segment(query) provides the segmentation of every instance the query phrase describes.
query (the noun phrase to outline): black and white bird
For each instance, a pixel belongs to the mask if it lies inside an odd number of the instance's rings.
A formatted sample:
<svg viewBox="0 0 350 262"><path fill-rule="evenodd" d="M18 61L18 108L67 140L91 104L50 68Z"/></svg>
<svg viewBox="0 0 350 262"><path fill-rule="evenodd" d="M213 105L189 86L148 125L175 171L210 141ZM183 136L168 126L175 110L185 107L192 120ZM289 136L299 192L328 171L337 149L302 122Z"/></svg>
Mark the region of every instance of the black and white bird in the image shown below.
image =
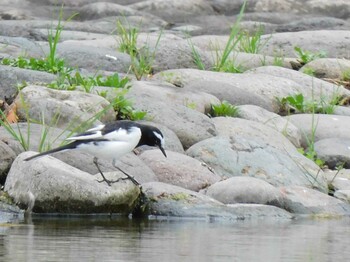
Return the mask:
<svg viewBox="0 0 350 262"><path fill-rule="evenodd" d="M159 147L165 157L167 156L164 149L164 136L158 128L148 125L138 123L126 120L121 120L116 122L100 125L90 129L82 133L66 139L73 142L24 159L28 161L38 157L57 152L74 149L82 150L94 156L93 163L95 164L103 179L101 182L105 181L109 185L119 180L111 181L106 179L103 173L100 169L98 163L99 158L112 161L113 166L122 172L128 177L124 179L130 179L134 184L139 185L139 183L132 177L116 166L115 162L119 158L135 149L136 147L144 145Z"/></svg>

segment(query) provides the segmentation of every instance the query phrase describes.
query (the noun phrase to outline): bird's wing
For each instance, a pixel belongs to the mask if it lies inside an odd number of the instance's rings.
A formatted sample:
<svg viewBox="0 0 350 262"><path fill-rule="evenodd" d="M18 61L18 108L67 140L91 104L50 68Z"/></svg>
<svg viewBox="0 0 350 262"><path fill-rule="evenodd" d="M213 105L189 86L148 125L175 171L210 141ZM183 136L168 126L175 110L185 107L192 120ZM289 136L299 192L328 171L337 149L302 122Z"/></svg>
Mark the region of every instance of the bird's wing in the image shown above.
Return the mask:
<svg viewBox="0 0 350 262"><path fill-rule="evenodd" d="M80 140L80 141L93 139L100 140L123 141L127 142L131 140L140 139L141 135L141 129L136 126L130 126L128 122L124 122L120 121L120 122L98 126L90 129L85 132L66 139L69 140Z"/></svg>
<svg viewBox="0 0 350 262"><path fill-rule="evenodd" d="M105 126L106 125L99 125L84 132L68 138L65 140L83 140L100 139L104 139L104 138L101 131Z"/></svg>

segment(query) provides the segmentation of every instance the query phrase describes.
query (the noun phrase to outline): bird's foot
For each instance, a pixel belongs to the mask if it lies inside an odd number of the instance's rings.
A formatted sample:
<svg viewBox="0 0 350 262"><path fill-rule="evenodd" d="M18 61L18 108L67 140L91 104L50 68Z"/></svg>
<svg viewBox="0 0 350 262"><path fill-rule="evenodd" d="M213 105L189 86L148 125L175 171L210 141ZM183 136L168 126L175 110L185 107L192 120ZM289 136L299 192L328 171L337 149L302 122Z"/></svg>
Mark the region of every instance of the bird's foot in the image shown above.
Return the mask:
<svg viewBox="0 0 350 262"><path fill-rule="evenodd" d="M112 180L106 179L104 176L102 180L98 180L96 181L100 183L105 182L110 186L114 183L116 183L122 180L131 180L135 185L140 186L140 183L135 180L132 176L127 175L127 177L122 177L115 180Z"/></svg>

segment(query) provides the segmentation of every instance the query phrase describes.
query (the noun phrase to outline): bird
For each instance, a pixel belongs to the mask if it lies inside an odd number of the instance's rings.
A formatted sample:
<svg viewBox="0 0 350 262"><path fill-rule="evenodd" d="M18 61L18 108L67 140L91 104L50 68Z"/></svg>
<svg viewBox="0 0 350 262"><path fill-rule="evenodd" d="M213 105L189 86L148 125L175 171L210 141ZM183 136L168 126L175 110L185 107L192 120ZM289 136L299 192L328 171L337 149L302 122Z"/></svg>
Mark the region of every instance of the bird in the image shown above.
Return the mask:
<svg viewBox="0 0 350 262"><path fill-rule="evenodd" d="M25 161L29 161L36 158L57 152L75 149L84 151L94 156L93 161L103 179L97 182L101 182L105 181L110 187L112 183L118 182L121 179L129 179L136 185L140 185L134 178L116 166L116 160L140 146L145 145L158 147L166 158L167 156L164 148L165 142L163 134L159 129L153 126L127 120L120 120L105 124L101 124L86 131L68 138L66 140L71 142L67 144L32 156L23 160ZM98 159L111 160L114 167L121 171L126 177L114 181L106 179L98 164Z"/></svg>

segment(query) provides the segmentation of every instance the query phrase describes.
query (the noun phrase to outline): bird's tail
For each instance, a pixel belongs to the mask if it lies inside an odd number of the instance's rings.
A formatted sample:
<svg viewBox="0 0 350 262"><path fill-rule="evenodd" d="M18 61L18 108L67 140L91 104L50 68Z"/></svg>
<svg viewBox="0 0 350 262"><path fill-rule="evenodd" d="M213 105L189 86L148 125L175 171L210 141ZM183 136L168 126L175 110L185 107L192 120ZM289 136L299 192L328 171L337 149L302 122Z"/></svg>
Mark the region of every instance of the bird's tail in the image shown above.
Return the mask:
<svg viewBox="0 0 350 262"><path fill-rule="evenodd" d="M24 160L24 161L28 161L33 159L39 157L50 154L57 152L63 151L65 150L72 149L76 148L78 143L77 144L75 140L74 142L49 150L32 156L25 159Z"/></svg>

